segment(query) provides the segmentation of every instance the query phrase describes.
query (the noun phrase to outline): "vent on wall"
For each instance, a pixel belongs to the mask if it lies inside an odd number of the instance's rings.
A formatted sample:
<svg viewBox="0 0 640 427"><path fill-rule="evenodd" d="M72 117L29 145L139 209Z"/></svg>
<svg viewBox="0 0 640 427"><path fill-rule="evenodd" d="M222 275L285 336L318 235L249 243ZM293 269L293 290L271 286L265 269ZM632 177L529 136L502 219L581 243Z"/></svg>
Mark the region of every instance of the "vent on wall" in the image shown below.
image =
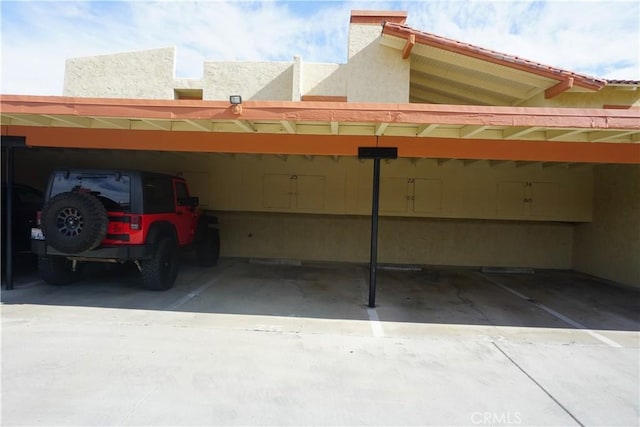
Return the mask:
<svg viewBox="0 0 640 427"><path fill-rule="evenodd" d="M189 100L203 100L203 89L174 89L174 99Z"/></svg>

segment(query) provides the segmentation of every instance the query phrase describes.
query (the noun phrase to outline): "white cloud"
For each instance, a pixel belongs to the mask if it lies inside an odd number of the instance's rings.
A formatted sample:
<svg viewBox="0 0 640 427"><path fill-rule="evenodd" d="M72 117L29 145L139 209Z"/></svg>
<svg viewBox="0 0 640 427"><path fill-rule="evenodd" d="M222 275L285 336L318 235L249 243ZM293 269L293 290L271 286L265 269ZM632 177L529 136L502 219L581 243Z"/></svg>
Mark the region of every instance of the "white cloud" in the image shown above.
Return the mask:
<svg viewBox="0 0 640 427"><path fill-rule="evenodd" d="M62 93L65 58L171 46L177 46L177 76L182 77L199 77L205 60L281 60L290 61L295 54L310 62L346 62L349 10L354 9L384 9L407 10L412 27L563 68L609 78L640 79L640 6L636 1L610 3L596 2L479 2L457 1L435 2L339 2L331 1L309 2L226 2L218 1L182 2L11 2L1 1L2 11L2 93L40 94L57 95Z"/></svg>

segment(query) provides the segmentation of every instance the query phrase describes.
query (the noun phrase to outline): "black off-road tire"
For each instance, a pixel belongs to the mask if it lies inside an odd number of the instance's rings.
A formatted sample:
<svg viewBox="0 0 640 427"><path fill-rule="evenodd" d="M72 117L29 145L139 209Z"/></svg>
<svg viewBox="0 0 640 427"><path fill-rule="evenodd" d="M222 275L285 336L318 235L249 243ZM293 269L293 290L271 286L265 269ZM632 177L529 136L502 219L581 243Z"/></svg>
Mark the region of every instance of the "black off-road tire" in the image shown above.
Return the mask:
<svg viewBox="0 0 640 427"><path fill-rule="evenodd" d="M98 246L106 236L108 224L107 212L103 204L94 196L88 193L72 192L58 194L45 203L42 212L42 229L48 244L63 253L73 254L93 249Z"/></svg>
<svg viewBox="0 0 640 427"><path fill-rule="evenodd" d="M38 270L41 278L46 282L50 284L59 286L71 284L77 280L79 276L79 272L72 270L72 262L63 257L53 256L38 256Z"/></svg>
<svg viewBox="0 0 640 427"><path fill-rule="evenodd" d="M212 267L216 265L218 261L220 253L220 241L219 230L216 228L209 228L207 223L201 223L198 226L195 246L197 263L201 266L208 267Z"/></svg>
<svg viewBox="0 0 640 427"><path fill-rule="evenodd" d="M146 289L158 291L166 290L171 288L175 282L179 267L179 250L176 240L168 237L158 241L155 253L153 259L142 261L141 266L143 284Z"/></svg>

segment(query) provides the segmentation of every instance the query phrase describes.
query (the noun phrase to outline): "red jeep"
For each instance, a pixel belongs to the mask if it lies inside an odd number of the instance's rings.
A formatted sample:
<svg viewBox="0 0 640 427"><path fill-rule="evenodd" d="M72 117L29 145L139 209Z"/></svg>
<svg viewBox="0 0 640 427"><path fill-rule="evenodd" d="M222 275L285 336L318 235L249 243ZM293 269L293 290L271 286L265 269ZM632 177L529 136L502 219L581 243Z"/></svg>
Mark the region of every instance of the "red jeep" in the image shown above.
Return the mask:
<svg viewBox="0 0 640 427"><path fill-rule="evenodd" d="M183 178L164 174L127 170L72 169L53 171L45 195L45 202L39 217L39 227L31 229L32 251L37 254L40 275L48 283L59 285L71 283L77 276L81 262L134 262L142 274L144 287L154 290L166 290L173 286L178 272L180 248L191 246L195 248L198 263L204 266L214 266L218 261L220 244L217 218L203 213L198 207L199 198L190 196L187 184Z"/></svg>

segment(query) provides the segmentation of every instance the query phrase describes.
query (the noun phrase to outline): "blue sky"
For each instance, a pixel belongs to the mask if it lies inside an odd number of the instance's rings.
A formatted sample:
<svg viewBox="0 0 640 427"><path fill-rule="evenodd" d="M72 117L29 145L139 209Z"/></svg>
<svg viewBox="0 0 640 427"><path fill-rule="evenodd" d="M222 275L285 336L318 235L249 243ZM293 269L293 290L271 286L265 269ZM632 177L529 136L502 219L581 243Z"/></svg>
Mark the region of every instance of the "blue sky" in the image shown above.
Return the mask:
<svg viewBox="0 0 640 427"><path fill-rule="evenodd" d="M70 58L171 46L177 46L177 77L201 77L204 60L234 61L241 60L289 61L296 55L309 62L346 62L349 14L352 9L404 10L408 12L408 25L418 29L570 70L600 77L620 79L640 79L640 2L636 0L598 1L381 1L356 2L330 1L229 1L162 2L138 1L83 2L61 1L9 1L0 2L2 62L1 93L51 95L62 95L65 59Z"/></svg>

